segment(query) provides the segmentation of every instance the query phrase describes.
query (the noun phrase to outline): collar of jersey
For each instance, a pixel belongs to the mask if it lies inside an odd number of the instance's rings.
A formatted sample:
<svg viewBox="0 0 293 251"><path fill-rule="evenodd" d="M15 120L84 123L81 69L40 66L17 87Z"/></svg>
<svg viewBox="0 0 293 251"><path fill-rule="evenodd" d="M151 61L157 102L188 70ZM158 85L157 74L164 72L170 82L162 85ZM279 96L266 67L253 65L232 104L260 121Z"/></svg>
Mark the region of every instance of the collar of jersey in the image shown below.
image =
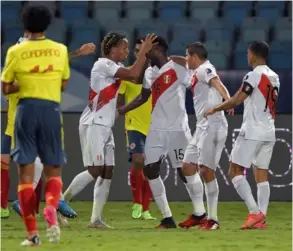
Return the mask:
<svg viewBox="0 0 293 251"><path fill-rule="evenodd" d="M30 39L27 41L35 41L46 40L46 38L47 37L43 36L36 39L31 40L33 39Z"/></svg>

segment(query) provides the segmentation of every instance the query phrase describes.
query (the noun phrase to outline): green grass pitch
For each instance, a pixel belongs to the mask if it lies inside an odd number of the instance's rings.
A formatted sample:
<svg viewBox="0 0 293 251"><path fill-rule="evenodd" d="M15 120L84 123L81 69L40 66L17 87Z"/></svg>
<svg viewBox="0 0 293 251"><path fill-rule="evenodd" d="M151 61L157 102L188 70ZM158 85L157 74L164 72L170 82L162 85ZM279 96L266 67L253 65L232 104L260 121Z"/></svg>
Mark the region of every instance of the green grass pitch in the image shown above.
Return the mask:
<svg viewBox="0 0 293 251"><path fill-rule="evenodd" d="M92 229L88 229L87 226L91 214L92 202L72 202L71 206L76 210L79 215L77 219L69 220L69 226L62 229L61 238L61 242L57 244L49 244L45 236L45 223L41 217L38 221L42 246L32 248L37 251L53 250L62 251L160 251L164 250L169 251L287 251L292 250L292 213L291 202L274 202L270 204L267 223L268 227L266 230L239 230L240 225L245 221L247 214L247 210L245 204L241 202L221 202L219 205L219 217L221 229L217 231L200 231L194 228L187 230L182 229L162 230L153 229L160 221L151 221L133 220L131 217L131 202L111 202L107 203L104 211L104 221L116 228L110 230ZM2 244L1 251L15 251L27 249L20 246L20 242L24 239L25 235L24 226L18 215L12 213L9 219L2 220ZM191 204L186 202L169 203L177 223L186 219L186 215L191 212ZM152 203L152 213L159 219L161 218L155 203Z"/></svg>

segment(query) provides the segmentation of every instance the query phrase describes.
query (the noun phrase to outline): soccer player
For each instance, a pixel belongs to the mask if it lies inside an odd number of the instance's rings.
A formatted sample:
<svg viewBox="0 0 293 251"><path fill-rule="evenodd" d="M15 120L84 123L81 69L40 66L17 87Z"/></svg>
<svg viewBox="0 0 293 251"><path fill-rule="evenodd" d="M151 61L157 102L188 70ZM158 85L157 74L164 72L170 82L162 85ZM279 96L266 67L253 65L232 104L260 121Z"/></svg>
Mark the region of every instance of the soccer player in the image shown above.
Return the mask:
<svg viewBox="0 0 293 251"><path fill-rule="evenodd" d="M125 124L127 143L127 148L129 155L129 160L132 164L132 168L130 170L130 182L134 204L132 210L132 218L137 219L141 218L145 220L156 220L151 215L149 211L149 207L152 200L152 193L148 181L145 177L143 172L144 162L144 148L146 136L148 132L151 121L151 99L150 97L146 103L134 110L126 114L125 119ZM140 94L142 88L142 84L138 85L130 81L122 81L118 97L118 105L121 105L124 99L126 104L133 100L136 96ZM137 58L141 49L141 44L143 39L138 38L136 42L135 49L135 57ZM135 80L136 83L142 83L145 69L147 68L149 62L147 61L140 77L141 78Z"/></svg>
<svg viewBox="0 0 293 251"><path fill-rule="evenodd" d="M144 172L149 181L152 192L156 202L164 218L161 222L158 228L176 228L176 224L173 218L168 203L164 184L160 176L160 163L169 155L173 167L178 169L180 178L185 181L181 168L184 152L191 137L185 105L186 81L187 73L186 69L173 61L168 59L167 53L168 49L168 45L164 38L158 37L155 41L156 44L148 54L151 65L145 72L145 77L141 94L136 97L132 102L122 107L118 108L117 112L122 115L140 106L148 100L152 94L152 113L150 129L146 139L145 150L145 165Z"/></svg>
<svg viewBox="0 0 293 251"><path fill-rule="evenodd" d="M209 117L217 112L233 108L244 102L244 108L243 121L240 132L234 145L232 150L230 164L229 175L235 188L239 195L245 202L249 210L249 214L246 221L241 227L241 229L251 229L255 228L262 229L266 227L266 215L269 202L270 190L268 179L268 170L275 142L275 127L274 123L275 117L275 109L279 91L280 84L278 75L269 68L266 63L269 53L269 47L267 43L262 41L256 41L249 44L247 55L248 64L254 69L245 75L241 88L234 96L223 103L215 107L208 110L204 116ZM252 164L254 168L254 174L257 185L257 204L254 198L250 186L243 174L245 168L250 168Z"/></svg>
<svg viewBox="0 0 293 251"><path fill-rule="evenodd" d="M113 32L106 35L102 43L102 50L103 58L99 58L94 65L91 73L91 77L89 99L89 103L82 114L80 120L79 130L84 167L87 167L87 171L82 172L76 176L64 194L65 199L69 199L78 193L88 184L92 181L96 180L94 190L94 198L92 214L88 227L93 228L108 227L102 220L102 212L108 196L114 165L114 142L112 130L115 120L118 91L122 80L128 80L132 81L140 76L142 70L146 60L145 54L152 48L152 43L156 37L152 34L147 36L145 40L142 44L140 52L135 63L128 69L123 67L121 63L128 57L128 42L125 36L118 33Z"/></svg>
<svg viewBox="0 0 293 251"><path fill-rule="evenodd" d="M44 209L44 217L48 224L47 236L50 242L58 242L60 238L60 229L57 223L56 211L62 189L61 172L61 167L64 163L65 159L63 150L62 135L62 125L60 108L61 94L61 90L65 88L70 74L67 48L63 45L45 38L44 33L48 27L51 21L51 14L49 9L45 6L39 5L25 7L21 16L24 27L30 34L29 40L9 48L6 58L5 66L2 73L2 85L4 94L8 94L18 92L19 96L19 101L17 107L17 112L14 131L15 143L12 153L13 160L17 163L19 175L18 196L20 201L24 223L25 223L27 234L27 239L20 244L23 246L35 246L40 244L36 223L35 206L35 195L33 187L34 171L34 162L38 154L44 166L44 171L46 178L46 186L45 190L46 206Z"/></svg>
<svg viewBox="0 0 293 251"><path fill-rule="evenodd" d="M228 126L227 121L223 112L218 112L211 116L208 120L204 118L204 112L211 107L222 103L222 100L229 100L230 96L228 91L222 83L218 76L215 68L208 59L208 53L204 44L200 42L196 42L187 46L186 51L186 58L183 58L183 65L187 64L189 69L193 71L190 81L191 87L193 94L194 107L197 119L196 130L185 152L184 156L182 169L187 182L185 185L193 204L193 214L189 216L186 221L179 223L179 227L188 228L198 225L200 229L207 230L214 230L219 228L217 213L217 209L219 189L215 173L224 147L227 136ZM205 192L207 200L207 216L203 202L203 196L204 190L200 175L204 179ZM233 109L228 112L234 113Z"/></svg>

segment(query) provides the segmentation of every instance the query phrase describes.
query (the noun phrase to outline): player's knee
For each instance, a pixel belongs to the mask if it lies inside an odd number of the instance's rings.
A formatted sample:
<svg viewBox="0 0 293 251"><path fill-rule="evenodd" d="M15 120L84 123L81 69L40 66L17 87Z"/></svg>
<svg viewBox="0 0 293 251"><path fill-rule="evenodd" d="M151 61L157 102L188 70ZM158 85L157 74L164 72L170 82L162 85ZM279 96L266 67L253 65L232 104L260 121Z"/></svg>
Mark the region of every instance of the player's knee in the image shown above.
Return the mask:
<svg viewBox="0 0 293 251"><path fill-rule="evenodd" d="M215 171L205 166L200 166L200 174L203 179L205 183L208 183L212 181L216 178L215 173Z"/></svg>
<svg viewBox="0 0 293 251"><path fill-rule="evenodd" d="M113 168L114 170L113 166L105 166L102 173L101 177L104 179L112 179L113 173Z"/></svg>
<svg viewBox="0 0 293 251"><path fill-rule="evenodd" d="M255 166L254 171L255 181L256 183L260 183L268 181L268 170L264 169L256 168Z"/></svg>
<svg viewBox="0 0 293 251"><path fill-rule="evenodd" d="M183 171L184 176L190 176L195 175L198 171L198 165L194 163L189 163L183 162L182 169L182 173Z"/></svg>
<svg viewBox="0 0 293 251"><path fill-rule="evenodd" d="M228 175L231 181L234 177L241 175L243 175L244 169L244 168L235 164L231 162L230 161L230 166L229 168Z"/></svg>
<svg viewBox="0 0 293 251"><path fill-rule="evenodd" d="M103 170L103 166L89 166L88 169L88 171L94 179L96 179L100 176L102 176Z"/></svg>
<svg viewBox="0 0 293 251"><path fill-rule="evenodd" d="M133 167L138 170L142 170L144 166L144 158L143 154L139 154L137 153L132 155L132 159Z"/></svg>
<svg viewBox="0 0 293 251"><path fill-rule="evenodd" d="M10 164L10 155L6 154L1 154L1 169L8 169Z"/></svg>
<svg viewBox="0 0 293 251"><path fill-rule="evenodd" d="M185 173L184 175L183 170L182 168L177 168L177 171L180 178L184 183L187 183L187 181L185 177ZM186 176L188 176L187 174Z"/></svg>
<svg viewBox="0 0 293 251"><path fill-rule="evenodd" d="M144 169L144 175L150 180L151 180L155 179L159 177L160 167L161 166L157 163L155 163L147 165Z"/></svg>

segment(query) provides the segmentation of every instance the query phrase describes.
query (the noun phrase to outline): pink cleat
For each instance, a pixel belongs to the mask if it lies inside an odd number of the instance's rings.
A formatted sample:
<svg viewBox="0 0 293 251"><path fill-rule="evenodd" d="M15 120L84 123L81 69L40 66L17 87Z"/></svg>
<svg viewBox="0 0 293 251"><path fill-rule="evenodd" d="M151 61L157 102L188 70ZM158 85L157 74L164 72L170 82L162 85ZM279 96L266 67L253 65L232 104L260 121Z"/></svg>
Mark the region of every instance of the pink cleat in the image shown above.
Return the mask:
<svg viewBox="0 0 293 251"><path fill-rule="evenodd" d="M57 222L57 212L55 208L51 206L46 206L44 209L44 217L47 223L48 223L47 236L49 240L49 242L54 243L56 243L60 241L60 229Z"/></svg>

